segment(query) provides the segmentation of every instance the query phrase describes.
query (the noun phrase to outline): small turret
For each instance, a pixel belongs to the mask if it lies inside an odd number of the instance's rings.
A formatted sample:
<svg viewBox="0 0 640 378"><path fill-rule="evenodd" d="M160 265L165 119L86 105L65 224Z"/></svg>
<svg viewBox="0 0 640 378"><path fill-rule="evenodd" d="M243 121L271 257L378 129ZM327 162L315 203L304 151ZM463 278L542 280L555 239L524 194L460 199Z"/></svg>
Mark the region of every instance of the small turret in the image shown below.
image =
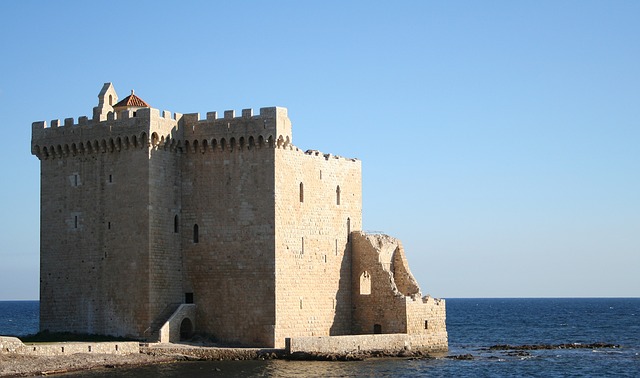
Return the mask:
<svg viewBox="0 0 640 378"><path fill-rule="evenodd" d="M117 94L113 85L109 82L104 84L98 96L99 102L98 106L93 108L93 119L97 121L103 121L107 119L107 114L113 111L113 105L117 103L118 99Z"/></svg>
<svg viewBox="0 0 640 378"><path fill-rule="evenodd" d="M142 108L150 108L150 106L143 100L134 94L134 90L131 90L131 94L113 106L114 110L118 113L124 110L131 110L135 111Z"/></svg>

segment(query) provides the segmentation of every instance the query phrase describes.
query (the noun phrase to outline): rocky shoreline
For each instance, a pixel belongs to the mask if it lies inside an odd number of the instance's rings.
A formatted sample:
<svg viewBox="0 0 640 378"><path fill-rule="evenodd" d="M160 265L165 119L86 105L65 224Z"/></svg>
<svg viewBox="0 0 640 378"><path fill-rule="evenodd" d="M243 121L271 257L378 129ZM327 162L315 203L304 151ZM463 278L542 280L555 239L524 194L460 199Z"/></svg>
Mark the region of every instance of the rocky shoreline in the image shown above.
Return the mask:
<svg viewBox="0 0 640 378"><path fill-rule="evenodd" d="M116 368L126 366L143 366L143 365L189 361L255 360L285 359L292 360L323 361L359 361L371 358L433 358L428 352L407 350L397 351L365 351L345 353L314 353L298 352L289 354L283 349L232 348L179 344L140 344L140 353L123 354L79 353L51 356L47 356L18 353L0 353L0 377L44 376L103 368Z"/></svg>
<svg viewBox="0 0 640 378"><path fill-rule="evenodd" d="M303 353L285 354L283 350L261 350L234 348L191 347L173 346L149 347L143 346L139 354L118 355L114 354L78 353L61 356L37 356L12 353L6 353L0 354L0 377L44 376L103 368L116 368L126 366L141 366L153 364L182 362L187 361L254 360L282 359L320 361L359 361L371 358L429 358L430 354L417 351L392 352L388 351L356 352L345 354L329 354Z"/></svg>
<svg viewBox="0 0 640 378"><path fill-rule="evenodd" d="M288 354L284 349L252 348L231 348L181 344L140 344L140 352L127 354L78 353L53 356L45 356L15 353L0 353L0 377L44 376L103 368L116 368L126 366L141 366L145 365L189 361L255 360L281 359L315 361L358 361L374 358L404 358L417 359L441 357L458 360L472 360L476 357L470 354L462 355L448 355L444 353L435 354L418 350L384 351L357 351L346 353L317 353L299 352ZM619 345L603 343L593 343L589 344L565 344L549 345L545 344L527 345L494 345L484 350L503 351L509 353L526 353L532 350L565 349L582 349L621 348Z"/></svg>
<svg viewBox="0 0 640 378"><path fill-rule="evenodd" d="M132 354L124 355L80 353L62 356L41 356L25 355L13 353L7 353L5 354L0 354L0 377L45 376L79 371L83 371L100 368L115 368L125 366L139 366L162 363L169 363L183 361L179 356L154 356L143 354Z"/></svg>

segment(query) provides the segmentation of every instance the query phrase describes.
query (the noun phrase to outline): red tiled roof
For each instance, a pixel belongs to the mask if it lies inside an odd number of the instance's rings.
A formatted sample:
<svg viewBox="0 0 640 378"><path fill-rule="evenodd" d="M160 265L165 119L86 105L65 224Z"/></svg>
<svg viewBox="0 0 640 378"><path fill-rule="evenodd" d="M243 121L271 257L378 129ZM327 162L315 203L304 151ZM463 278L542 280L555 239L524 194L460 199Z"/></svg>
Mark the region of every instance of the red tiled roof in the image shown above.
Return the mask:
<svg viewBox="0 0 640 378"><path fill-rule="evenodd" d="M137 96L135 95L133 89L131 95L130 95L126 97L122 100L113 106L114 108L119 107L151 107L147 103Z"/></svg>

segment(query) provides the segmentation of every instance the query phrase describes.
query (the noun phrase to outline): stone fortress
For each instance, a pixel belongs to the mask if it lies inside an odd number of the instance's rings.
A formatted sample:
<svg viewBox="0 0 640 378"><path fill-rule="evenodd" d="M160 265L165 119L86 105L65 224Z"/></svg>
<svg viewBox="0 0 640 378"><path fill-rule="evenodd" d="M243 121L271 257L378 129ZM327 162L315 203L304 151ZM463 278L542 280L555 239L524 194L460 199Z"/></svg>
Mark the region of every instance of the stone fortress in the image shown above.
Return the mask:
<svg viewBox="0 0 640 378"><path fill-rule="evenodd" d="M121 336L150 341L175 342L198 331L228 345L282 348L288 343L347 335L402 336L403 344L434 351L447 349L444 300L424 296L409 269L401 242L386 235L362 233L361 161L310 150L305 152L292 145L292 126L284 107L261 108L258 115L245 108L238 117L234 111L210 112L202 120L198 114L184 114L155 110L133 93L120 101L112 84L105 83L91 117L32 123L31 151L41 161L41 193L40 330Z"/></svg>

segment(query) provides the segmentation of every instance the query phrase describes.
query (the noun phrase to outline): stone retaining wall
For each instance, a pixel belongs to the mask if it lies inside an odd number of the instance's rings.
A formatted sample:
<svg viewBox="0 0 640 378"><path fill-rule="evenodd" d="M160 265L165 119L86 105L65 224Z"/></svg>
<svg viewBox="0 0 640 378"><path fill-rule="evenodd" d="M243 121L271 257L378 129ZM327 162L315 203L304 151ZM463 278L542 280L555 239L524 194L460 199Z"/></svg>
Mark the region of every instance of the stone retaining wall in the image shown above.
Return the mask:
<svg viewBox="0 0 640 378"><path fill-rule="evenodd" d="M447 351L447 339L445 335L436 335L432 336L422 335L392 334L381 334L379 335L361 335L341 336L319 337L299 337L287 339L287 353L292 354L297 352L323 354L343 354L355 352L386 351L417 350L432 352L443 352Z"/></svg>
<svg viewBox="0 0 640 378"><path fill-rule="evenodd" d="M215 347L193 346L177 344L164 344L160 343L145 345L140 348L140 353L156 356L181 356L187 359L194 360L249 360L266 359L281 358L285 356L285 352L283 349L267 348L225 348Z"/></svg>
<svg viewBox="0 0 640 378"><path fill-rule="evenodd" d="M140 353L140 347L138 342L73 342L45 343L23 344L19 339L12 337L0 337L0 353L13 353L25 355L50 356L67 355L78 353L113 354L131 354Z"/></svg>
<svg viewBox="0 0 640 378"><path fill-rule="evenodd" d="M15 352L25 345L17 338L13 337L8 337L0 336L0 353L10 353Z"/></svg>

